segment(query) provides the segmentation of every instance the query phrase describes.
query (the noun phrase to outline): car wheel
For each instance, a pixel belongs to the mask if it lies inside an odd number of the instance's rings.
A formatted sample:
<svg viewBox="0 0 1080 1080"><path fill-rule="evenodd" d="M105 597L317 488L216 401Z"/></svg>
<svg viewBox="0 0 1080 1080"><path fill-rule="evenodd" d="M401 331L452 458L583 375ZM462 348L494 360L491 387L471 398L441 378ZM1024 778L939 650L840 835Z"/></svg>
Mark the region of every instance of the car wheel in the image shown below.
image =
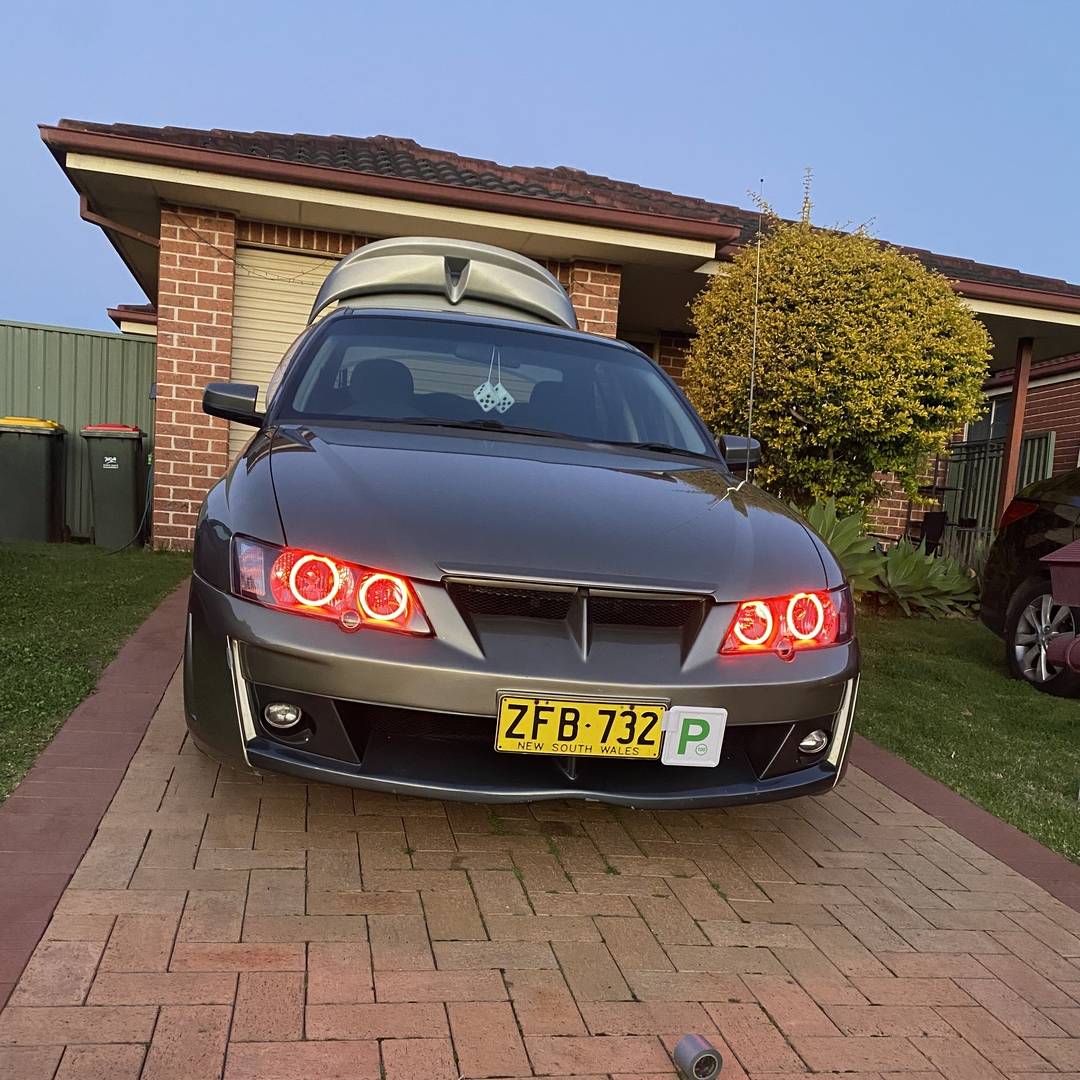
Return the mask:
<svg viewBox="0 0 1080 1080"><path fill-rule="evenodd" d="M1012 675L1028 682L1041 691L1054 695L1069 697L1080 696L1080 674L1050 663L1046 660L1046 646L1053 638L1066 634L1075 634L1080 628L1080 609L1074 609L1053 599L1049 580L1035 579L1027 582L1015 591L1010 603L1005 626L1006 660Z"/></svg>

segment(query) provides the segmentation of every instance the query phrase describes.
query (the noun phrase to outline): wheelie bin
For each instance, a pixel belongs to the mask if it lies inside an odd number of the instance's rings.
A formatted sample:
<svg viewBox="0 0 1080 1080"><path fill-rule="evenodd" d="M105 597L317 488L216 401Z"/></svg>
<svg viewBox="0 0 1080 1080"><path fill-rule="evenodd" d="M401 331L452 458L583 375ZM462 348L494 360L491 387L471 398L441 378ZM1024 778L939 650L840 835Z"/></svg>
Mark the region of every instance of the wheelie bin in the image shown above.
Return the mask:
<svg viewBox="0 0 1080 1080"><path fill-rule="evenodd" d="M145 459L141 430L136 426L116 424L96 424L83 427L81 434L88 444L94 541L98 546L114 549L142 542L145 493Z"/></svg>
<svg viewBox="0 0 1080 1080"><path fill-rule="evenodd" d="M0 542L21 541L60 541L64 532L64 427L55 421L29 417L8 416L0 418Z"/></svg>

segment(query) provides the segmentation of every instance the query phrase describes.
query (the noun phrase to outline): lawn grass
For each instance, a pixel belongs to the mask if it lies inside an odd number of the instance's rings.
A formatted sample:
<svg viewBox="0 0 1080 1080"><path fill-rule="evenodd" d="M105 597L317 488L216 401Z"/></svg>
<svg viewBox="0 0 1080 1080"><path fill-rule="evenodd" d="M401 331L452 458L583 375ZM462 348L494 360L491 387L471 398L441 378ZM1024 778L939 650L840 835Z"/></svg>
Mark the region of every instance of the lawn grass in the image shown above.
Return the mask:
<svg viewBox="0 0 1080 1080"><path fill-rule="evenodd" d="M860 619L858 630L863 649L864 668L856 716L856 730L1071 860L1080 862L1080 700L1055 698L1007 677L1002 642L976 621L908 619L867 616Z"/></svg>
<svg viewBox="0 0 1080 1080"><path fill-rule="evenodd" d="M69 544L0 544L0 798L6 797L69 713L90 692L103 669L121 645L154 608L189 572L191 556L175 553L154 553L137 550L108 555L93 546Z"/></svg>

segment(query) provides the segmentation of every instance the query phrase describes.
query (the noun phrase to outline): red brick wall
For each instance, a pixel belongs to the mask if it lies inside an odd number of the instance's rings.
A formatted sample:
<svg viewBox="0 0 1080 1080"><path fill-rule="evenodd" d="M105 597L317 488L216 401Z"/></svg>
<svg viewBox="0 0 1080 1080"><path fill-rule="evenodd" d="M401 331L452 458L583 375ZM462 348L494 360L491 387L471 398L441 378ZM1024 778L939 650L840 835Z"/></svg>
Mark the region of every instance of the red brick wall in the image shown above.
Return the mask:
<svg viewBox="0 0 1080 1080"><path fill-rule="evenodd" d="M875 478L885 485L886 492L867 512L867 530L875 535L895 539L911 533L917 534L917 527L926 511L940 508L934 504L911 504L900 485L891 474L878 473ZM947 465L943 459L935 463L932 461L920 479L920 485L930 486L936 482L944 484Z"/></svg>
<svg viewBox="0 0 1080 1080"><path fill-rule="evenodd" d="M582 331L615 338L617 330L621 273L618 265L584 261L570 263L567 288Z"/></svg>
<svg viewBox="0 0 1080 1080"><path fill-rule="evenodd" d="M867 530L876 535L895 539L907 534L909 527L909 522L913 524L922 518L923 509L911 506L898 481L890 474L877 474L876 478L885 486L885 494L874 503L867 514Z"/></svg>
<svg viewBox="0 0 1080 1080"><path fill-rule="evenodd" d="M337 255L345 255L370 242L373 238L361 235L299 228L258 222L241 221L236 224L236 242L301 251L309 251Z"/></svg>
<svg viewBox="0 0 1080 1080"><path fill-rule="evenodd" d="M1076 468L1080 451L1080 378L1073 381L1033 387L1029 389L1025 419L1025 432L1038 433L1051 430L1056 432L1053 470L1055 474Z"/></svg>
<svg viewBox="0 0 1080 1080"><path fill-rule="evenodd" d="M570 284L570 263L549 259L539 259L538 262L554 276L565 289L569 290Z"/></svg>
<svg viewBox="0 0 1080 1080"><path fill-rule="evenodd" d="M153 513L154 545L159 548L191 548L198 509L207 491L228 466L228 430L226 422L205 415L201 410L202 389L208 382L229 380L231 364L236 225L233 216L197 209L166 207L162 208L159 271Z"/></svg>
<svg viewBox="0 0 1080 1080"><path fill-rule="evenodd" d="M663 369L678 382L681 384L686 357L691 341L691 335L679 333L662 332L660 337L658 353L658 361Z"/></svg>

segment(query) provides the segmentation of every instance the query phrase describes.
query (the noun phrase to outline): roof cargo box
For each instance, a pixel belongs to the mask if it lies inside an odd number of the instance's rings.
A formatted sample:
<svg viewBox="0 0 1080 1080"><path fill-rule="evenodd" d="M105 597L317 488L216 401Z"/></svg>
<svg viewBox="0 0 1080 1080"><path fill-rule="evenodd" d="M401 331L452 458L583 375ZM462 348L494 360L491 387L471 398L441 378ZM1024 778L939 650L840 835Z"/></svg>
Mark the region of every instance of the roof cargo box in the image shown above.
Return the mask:
<svg viewBox="0 0 1080 1080"><path fill-rule="evenodd" d="M484 244L452 239L404 237L378 241L358 249L342 259L326 278L312 307L309 323L333 302L344 302L351 306L390 308L398 307L450 310L547 324L577 330L577 321L570 298L554 276L536 262L520 254Z"/></svg>

